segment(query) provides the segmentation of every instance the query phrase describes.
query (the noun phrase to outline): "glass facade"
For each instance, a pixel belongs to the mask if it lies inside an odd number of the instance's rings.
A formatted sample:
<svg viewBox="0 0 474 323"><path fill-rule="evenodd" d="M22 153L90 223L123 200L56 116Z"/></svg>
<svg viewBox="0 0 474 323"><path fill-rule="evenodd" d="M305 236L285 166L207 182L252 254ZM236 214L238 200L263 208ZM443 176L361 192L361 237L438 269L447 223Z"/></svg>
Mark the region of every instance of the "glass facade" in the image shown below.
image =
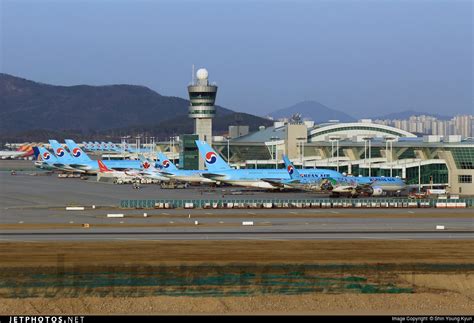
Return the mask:
<svg viewBox="0 0 474 323"><path fill-rule="evenodd" d="M472 175L458 175L458 182L461 183L465 184L466 183L472 183Z"/></svg>
<svg viewBox="0 0 474 323"><path fill-rule="evenodd" d="M198 135L192 134L185 134L180 136L181 140L180 145L180 168L185 169L194 170L199 169L199 152L197 147L194 141L199 139Z"/></svg>
<svg viewBox="0 0 474 323"><path fill-rule="evenodd" d="M269 160L271 159L271 155L267 148L266 147L258 146L238 146L238 152L237 152L239 161L240 160Z"/></svg>
<svg viewBox="0 0 474 323"><path fill-rule="evenodd" d="M206 102L208 103L196 102L191 102L191 106L214 106L214 104L212 103Z"/></svg>
<svg viewBox="0 0 474 323"><path fill-rule="evenodd" d="M398 159L412 159L416 158L415 152L414 148L407 148L399 155Z"/></svg>
<svg viewBox="0 0 474 323"><path fill-rule="evenodd" d="M464 148L453 148L449 149L451 152L453 156L455 162L458 169L474 169L474 148L466 147Z"/></svg>
<svg viewBox="0 0 474 323"><path fill-rule="evenodd" d="M421 184L429 184L433 183L438 184L448 183L449 179L447 166L444 164L432 164L428 165L421 165ZM412 168L407 168L406 173L406 184L418 184L418 173L419 167L410 167Z"/></svg>
<svg viewBox="0 0 474 323"><path fill-rule="evenodd" d="M189 112L190 115L195 114L204 114L215 115L215 110L194 110Z"/></svg>
<svg viewBox="0 0 474 323"><path fill-rule="evenodd" d="M202 99L211 100L215 100L216 96L216 92L189 92L189 95L190 99Z"/></svg>

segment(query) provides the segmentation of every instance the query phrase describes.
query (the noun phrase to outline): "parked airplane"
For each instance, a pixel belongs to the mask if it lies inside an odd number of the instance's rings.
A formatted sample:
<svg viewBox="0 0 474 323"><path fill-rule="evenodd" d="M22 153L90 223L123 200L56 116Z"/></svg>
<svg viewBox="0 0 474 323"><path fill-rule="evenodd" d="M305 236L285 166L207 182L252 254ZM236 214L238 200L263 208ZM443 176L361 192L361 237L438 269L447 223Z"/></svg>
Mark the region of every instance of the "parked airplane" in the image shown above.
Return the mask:
<svg viewBox="0 0 474 323"><path fill-rule="evenodd" d="M136 170L128 170L120 171L111 169L106 166L102 160L98 160L95 162L97 162L99 170L100 175L104 175L104 173L107 173L107 177L108 176L116 178L130 178L128 179L140 178L141 176L140 172Z"/></svg>
<svg viewBox="0 0 474 323"><path fill-rule="evenodd" d="M35 162L35 166L42 169L49 170L59 170L71 172L83 172L73 168L68 165L61 162L59 160L55 155L49 152L46 148L42 147L33 147L34 152L36 161Z"/></svg>
<svg viewBox="0 0 474 323"><path fill-rule="evenodd" d="M140 173L143 177L154 180L158 180L163 182L167 182L171 179L163 175L160 171L160 169L157 169L154 165L154 163L145 158L142 154L139 156L142 166L142 170Z"/></svg>
<svg viewBox="0 0 474 323"><path fill-rule="evenodd" d="M333 197L339 194L349 194L353 197L356 197L359 193L357 189L360 185L351 177L340 176L325 178L320 178L308 176L303 176L298 170L290 161L285 154L283 158L287 172L290 176L291 180L286 180L285 185L297 189L315 192L331 192Z"/></svg>
<svg viewBox="0 0 474 323"><path fill-rule="evenodd" d="M233 185L249 187L253 187L269 189L274 189L281 188L281 185L269 183L274 180L280 181L290 179L288 172L284 169L232 169L212 148L206 141L196 141L200 153L205 162L208 171L202 174L203 177ZM322 178L339 177L343 175L333 170L319 169L306 169L301 171L302 176L317 178Z"/></svg>
<svg viewBox="0 0 474 323"><path fill-rule="evenodd" d="M404 189L406 185L401 179L390 177L360 177L344 176L318 179L304 176L299 174L298 170L294 167L287 157L288 156L283 156L286 168L292 180L286 185L296 188L309 191L330 191L332 196L335 197L342 195L348 195L355 197L363 193L373 196L379 196L387 192L400 191Z"/></svg>
<svg viewBox="0 0 474 323"><path fill-rule="evenodd" d="M207 170L185 170L179 169L175 166L173 162L170 161L164 153L158 151L157 158L157 163L161 169L161 174L171 179L176 179L174 180L190 183L215 183L216 181L202 176L202 174L207 173Z"/></svg>
<svg viewBox="0 0 474 323"><path fill-rule="evenodd" d="M99 171L99 167L97 161L93 160L72 140L66 139L65 141L67 146L72 153L72 157L67 152L67 154L73 161L67 164L76 169L84 170L88 173L96 173ZM141 162L137 160L104 160L103 162L107 167L115 170L136 169L141 169Z"/></svg>
<svg viewBox="0 0 474 323"><path fill-rule="evenodd" d="M6 150L4 151L0 151L0 158L3 159L8 159L8 158L12 159L22 157L26 154L25 153L24 151L10 151Z"/></svg>

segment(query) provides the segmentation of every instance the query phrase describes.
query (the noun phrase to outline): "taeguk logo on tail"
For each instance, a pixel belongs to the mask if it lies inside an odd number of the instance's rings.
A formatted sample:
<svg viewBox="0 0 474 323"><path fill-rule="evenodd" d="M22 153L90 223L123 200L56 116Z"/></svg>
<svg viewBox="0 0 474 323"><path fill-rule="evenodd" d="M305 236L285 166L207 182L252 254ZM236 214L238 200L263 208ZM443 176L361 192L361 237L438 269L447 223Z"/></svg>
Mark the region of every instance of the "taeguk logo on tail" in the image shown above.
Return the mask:
<svg viewBox="0 0 474 323"><path fill-rule="evenodd" d="M290 164L287 168L288 173L291 175L293 174L294 170L293 166L291 165Z"/></svg>
<svg viewBox="0 0 474 323"><path fill-rule="evenodd" d="M56 151L57 156L60 157L64 156L65 152L64 154L64 149L62 148L58 148Z"/></svg>
<svg viewBox="0 0 474 323"><path fill-rule="evenodd" d="M80 157L81 155L81 150L77 147L73 149L72 153L74 157Z"/></svg>
<svg viewBox="0 0 474 323"><path fill-rule="evenodd" d="M162 163L162 164L164 168L168 168L170 166L170 162L168 160L164 160Z"/></svg>
<svg viewBox="0 0 474 323"><path fill-rule="evenodd" d="M206 154L206 158L205 158L207 163L212 164L216 162L217 161L217 157L215 153L213 152L209 152Z"/></svg>
<svg viewBox="0 0 474 323"><path fill-rule="evenodd" d="M44 152L43 155L43 159L45 160L49 160L50 158L50 154L48 152Z"/></svg>

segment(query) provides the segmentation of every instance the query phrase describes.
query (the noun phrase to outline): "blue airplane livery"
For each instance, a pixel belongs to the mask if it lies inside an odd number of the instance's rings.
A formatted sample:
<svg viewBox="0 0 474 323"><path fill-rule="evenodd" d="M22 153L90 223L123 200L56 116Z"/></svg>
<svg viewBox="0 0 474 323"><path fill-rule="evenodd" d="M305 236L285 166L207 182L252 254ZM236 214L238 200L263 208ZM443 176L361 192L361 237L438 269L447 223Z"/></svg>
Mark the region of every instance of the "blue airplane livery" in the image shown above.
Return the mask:
<svg viewBox="0 0 474 323"><path fill-rule="evenodd" d="M286 169L234 169L229 166L220 155L216 153L213 149L207 142L197 140L196 144L208 170L208 172L202 174L202 176L217 181L239 186L272 189L282 188L281 181L291 179ZM339 177L343 175L333 170L319 169L306 169L299 172L304 176L319 178Z"/></svg>

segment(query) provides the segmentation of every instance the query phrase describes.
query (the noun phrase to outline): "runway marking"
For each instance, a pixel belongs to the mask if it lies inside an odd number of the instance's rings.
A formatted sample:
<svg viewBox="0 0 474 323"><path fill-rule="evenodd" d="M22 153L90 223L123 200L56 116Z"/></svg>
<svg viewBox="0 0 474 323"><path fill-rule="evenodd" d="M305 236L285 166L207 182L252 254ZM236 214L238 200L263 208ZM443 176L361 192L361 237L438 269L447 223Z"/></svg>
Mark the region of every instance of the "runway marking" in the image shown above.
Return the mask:
<svg viewBox="0 0 474 323"><path fill-rule="evenodd" d="M170 225L171 224L175 223L173 221L169 221Z"/></svg>
<svg viewBox="0 0 474 323"><path fill-rule="evenodd" d="M213 213L207 212L204 214L209 215L213 215Z"/></svg>
<svg viewBox="0 0 474 323"><path fill-rule="evenodd" d="M160 213L163 215L171 215L168 213L162 212L164 213Z"/></svg>
<svg viewBox="0 0 474 323"><path fill-rule="evenodd" d="M120 221L121 224L125 223L123 222L125 221Z"/></svg>
<svg viewBox="0 0 474 323"><path fill-rule="evenodd" d="M251 212L247 212L248 214L255 215L257 213Z"/></svg>
<svg viewBox="0 0 474 323"><path fill-rule="evenodd" d="M407 212L413 214L416 212L410 211Z"/></svg>
<svg viewBox="0 0 474 323"><path fill-rule="evenodd" d="M223 221L219 221L220 225L221 224L225 223Z"/></svg>
<svg viewBox="0 0 474 323"><path fill-rule="evenodd" d="M73 224L75 222L73 221L69 221L70 224Z"/></svg>
<svg viewBox="0 0 474 323"><path fill-rule="evenodd" d="M288 213L295 214L295 215L299 213L297 212L290 212Z"/></svg>
<svg viewBox="0 0 474 323"><path fill-rule="evenodd" d="M339 214L339 212L335 211L331 211L331 213L335 214Z"/></svg>

